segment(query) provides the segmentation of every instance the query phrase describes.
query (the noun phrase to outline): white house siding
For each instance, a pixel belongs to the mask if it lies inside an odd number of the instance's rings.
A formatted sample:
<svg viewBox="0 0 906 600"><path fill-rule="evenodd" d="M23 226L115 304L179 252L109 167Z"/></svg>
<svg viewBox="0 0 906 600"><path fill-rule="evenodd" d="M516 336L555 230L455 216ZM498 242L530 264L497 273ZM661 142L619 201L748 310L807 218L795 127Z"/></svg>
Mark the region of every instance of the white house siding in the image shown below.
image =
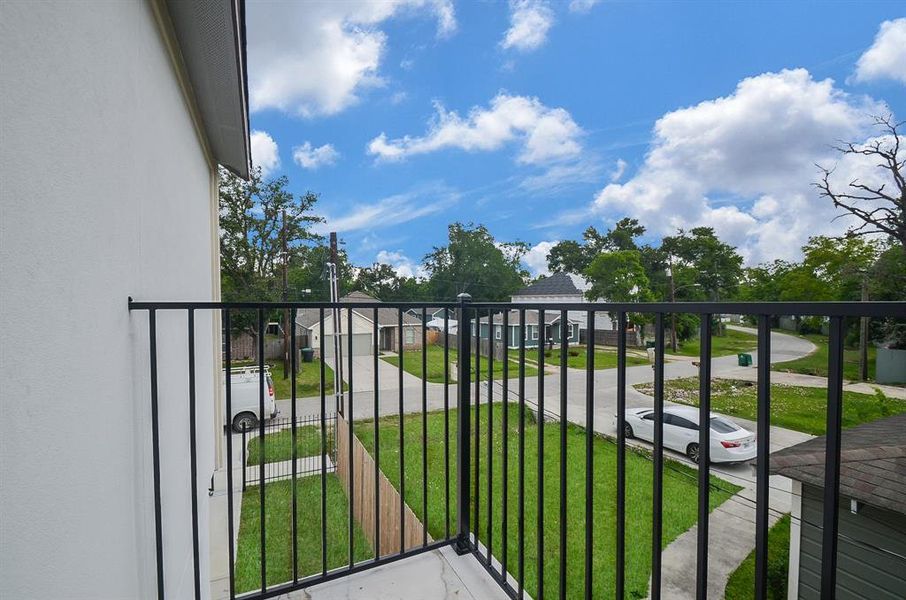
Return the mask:
<svg viewBox="0 0 906 600"><path fill-rule="evenodd" d="M0 181L0 423L0 578L3 598L30 599L59 598L75 599L152 598L156 592L150 430L147 313L127 311L127 296L145 300L213 300L217 293L214 173L205 157L149 2L5 2L0 5ZM186 318L183 313L163 313L158 318L163 523L167 598L189 598L193 589L188 459ZM214 345L213 316L202 312L197 316L198 436L203 581L207 579L206 485L213 466Z"/></svg>

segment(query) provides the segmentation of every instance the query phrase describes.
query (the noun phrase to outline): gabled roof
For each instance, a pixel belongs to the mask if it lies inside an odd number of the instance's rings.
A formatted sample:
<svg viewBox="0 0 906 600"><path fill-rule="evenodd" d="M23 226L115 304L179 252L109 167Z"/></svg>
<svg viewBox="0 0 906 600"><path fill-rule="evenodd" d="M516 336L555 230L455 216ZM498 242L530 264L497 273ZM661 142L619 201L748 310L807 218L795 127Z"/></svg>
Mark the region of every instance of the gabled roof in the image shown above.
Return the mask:
<svg viewBox="0 0 906 600"><path fill-rule="evenodd" d="M588 283L581 276L567 273L555 273L536 282L514 293L513 296L570 296L583 295L590 287Z"/></svg>
<svg viewBox="0 0 906 600"><path fill-rule="evenodd" d="M873 506L897 512L906 515L906 412L898 415L863 424L843 431L840 479L840 490L841 494ZM771 473L778 474L815 486L824 487L824 473L826 436L821 436L771 454Z"/></svg>
<svg viewBox="0 0 906 600"><path fill-rule="evenodd" d="M525 310L525 321L526 325L537 325L539 321L539 314L537 310ZM545 311L545 324L549 325L560 321L560 311ZM514 309L509 311L508 322L509 327L519 327L519 310ZM493 320L494 324L502 324L503 320L503 313L495 313ZM478 320L483 324L488 324L488 316L483 316ZM575 323L577 322L567 316L567 323Z"/></svg>
<svg viewBox="0 0 906 600"><path fill-rule="evenodd" d="M381 301L361 291L354 291L341 298L339 303L375 303L378 313L378 325L382 327L399 326L399 313L397 308L380 307ZM320 311L316 309L303 309L297 312L296 324L306 329L312 329L320 320ZM373 309L356 308L352 312L369 321L373 321ZM403 325L421 325L421 321L403 310ZM325 318L330 319L330 309L325 311Z"/></svg>

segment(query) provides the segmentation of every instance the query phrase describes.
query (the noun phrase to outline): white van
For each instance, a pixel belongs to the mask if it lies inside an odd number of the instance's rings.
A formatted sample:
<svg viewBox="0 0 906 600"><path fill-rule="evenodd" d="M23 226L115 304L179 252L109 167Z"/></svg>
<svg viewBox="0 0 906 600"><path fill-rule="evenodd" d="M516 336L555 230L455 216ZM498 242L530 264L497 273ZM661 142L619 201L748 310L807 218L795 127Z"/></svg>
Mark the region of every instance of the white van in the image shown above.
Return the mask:
<svg viewBox="0 0 906 600"><path fill-rule="evenodd" d="M258 384L260 371L258 366L248 366L231 368L230 378L231 386L231 424L234 431L251 430L259 426L259 417L260 401ZM264 392L264 408L265 418L275 418L278 413L275 400L273 380L267 365L265 365ZM226 378L224 378L223 391L224 403L226 396Z"/></svg>

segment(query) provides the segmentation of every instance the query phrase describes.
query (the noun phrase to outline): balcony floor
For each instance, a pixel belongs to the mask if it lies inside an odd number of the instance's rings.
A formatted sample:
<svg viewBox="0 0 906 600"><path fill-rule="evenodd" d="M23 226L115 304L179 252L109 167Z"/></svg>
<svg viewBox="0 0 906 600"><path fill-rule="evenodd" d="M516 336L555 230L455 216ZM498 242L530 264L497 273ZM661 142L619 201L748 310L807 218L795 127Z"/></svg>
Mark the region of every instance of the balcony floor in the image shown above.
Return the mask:
<svg viewBox="0 0 906 600"><path fill-rule="evenodd" d="M507 596L472 555L458 556L449 546L346 577L280 596L280 600L328 600L351 599L411 600L438 599L475 600L506 600Z"/></svg>

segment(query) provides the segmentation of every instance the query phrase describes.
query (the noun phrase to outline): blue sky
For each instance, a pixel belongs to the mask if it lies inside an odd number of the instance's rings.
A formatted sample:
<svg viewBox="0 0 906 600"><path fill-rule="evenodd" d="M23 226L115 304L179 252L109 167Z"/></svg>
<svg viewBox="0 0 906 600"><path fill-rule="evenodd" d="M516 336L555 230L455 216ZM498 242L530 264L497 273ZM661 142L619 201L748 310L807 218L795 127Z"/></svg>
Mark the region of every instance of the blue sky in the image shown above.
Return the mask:
<svg viewBox="0 0 906 600"><path fill-rule="evenodd" d="M652 242L682 226L709 225L740 248L749 263L796 256L809 235L841 233L847 225L808 185L818 176L814 163L837 165L839 181L877 177L876 170L856 160L838 161L829 145L840 139L864 141L877 134L869 116L878 112L906 113L906 10L897 2L774 3L716 2L453 2L446 0L350 1L324 2L251 2L247 5L253 161L272 175L287 174L292 190L320 192L318 211L329 219L324 231L337 229L355 263L387 262L406 274L418 273L423 254L445 241L446 225L455 220L485 224L500 241L524 241L533 247L524 261L533 273L543 273L547 249L558 240L578 238L589 224L604 229L625 215L640 218Z"/></svg>

